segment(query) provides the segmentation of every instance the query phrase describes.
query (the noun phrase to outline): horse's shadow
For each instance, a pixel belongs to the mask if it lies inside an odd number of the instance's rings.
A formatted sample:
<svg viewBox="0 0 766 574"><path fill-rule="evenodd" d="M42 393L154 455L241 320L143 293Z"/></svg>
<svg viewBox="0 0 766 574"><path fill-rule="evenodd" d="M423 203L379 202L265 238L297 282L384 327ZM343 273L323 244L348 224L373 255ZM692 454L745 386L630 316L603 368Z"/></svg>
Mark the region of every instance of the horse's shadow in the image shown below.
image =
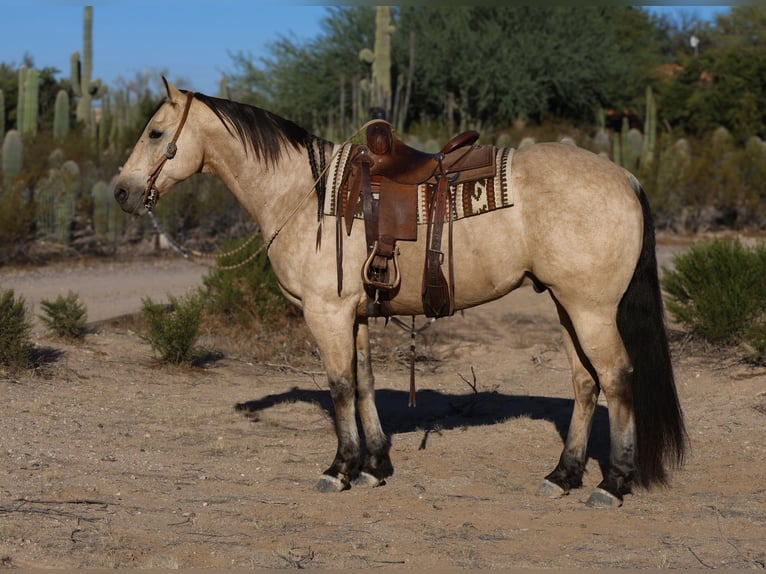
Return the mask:
<svg viewBox="0 0 766 574"><path fill-rule="evenodd" d="M376 391L376 402L384 431L390 436L402 433L420 431L424 433L420 448L426 449L430 432L472 426L486 426L500 424L513 418L525 418L552 422L563 442L566 438L574 400L530 395L516 395L481 391L468 394L450 394L424 389L417 391L417 407L408 408L408 392L382 389ZM262 398L237 404L235 408L257 421L260 412L283 402L304 402L317 404L332 417L334 408L328 391L293 388L289 391L268 395ZM607 409L599 405L596 409L588 452L588 456L597 461L603 470L608 465L609 453L609 426Z"/></svg>

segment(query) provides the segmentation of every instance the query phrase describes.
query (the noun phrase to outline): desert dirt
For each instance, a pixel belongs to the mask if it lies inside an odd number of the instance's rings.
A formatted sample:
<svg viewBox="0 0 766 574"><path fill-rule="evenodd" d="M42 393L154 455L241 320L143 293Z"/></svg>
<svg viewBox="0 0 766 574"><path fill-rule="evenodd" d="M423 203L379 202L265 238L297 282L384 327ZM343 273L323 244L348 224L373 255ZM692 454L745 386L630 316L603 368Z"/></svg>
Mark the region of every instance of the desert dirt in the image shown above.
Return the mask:
<svg viewBox="0 0 766 574"><path fill-rule="evenodd" d="M549 298L525 287L496 302L435 322L418 337L417 408L407 408L409 335L383 320L372 325L379 410L391 443L395 473L384 486L320 495L312 486L334 456L335 442L327 385L317 353L259 361L245 344L228 345L225 335L205 333L202 343L222 350L222 357L195 368L161 366L135 331L135 321L112 318L138 312L143 296L179 295L199 285L206 270L175 258L143 258L54 264L38 268L0 268L0 285L24 296L33 315L40 313L39 300L75 291L88 308L91 329L82 342L68 343L48 336L38 323L34 331L35 344L50 358L43 367L21 375L0 375L0 567L163 568L213 567L220 568L707 568L762 569L766 564L766 370L747 364L735 350L716 349L688 339L676 325L671 332L677 382L692 448L685 466L673 474L670 486L628 495L622 508L596 511L584 503L602 476L600 466L608 457L606 408L602 400L595 422L584 488L560 499L536 498L537 486L558 460L572 407L572 388L555 312ZM672 249L660 250L666 262Z"/></svg>

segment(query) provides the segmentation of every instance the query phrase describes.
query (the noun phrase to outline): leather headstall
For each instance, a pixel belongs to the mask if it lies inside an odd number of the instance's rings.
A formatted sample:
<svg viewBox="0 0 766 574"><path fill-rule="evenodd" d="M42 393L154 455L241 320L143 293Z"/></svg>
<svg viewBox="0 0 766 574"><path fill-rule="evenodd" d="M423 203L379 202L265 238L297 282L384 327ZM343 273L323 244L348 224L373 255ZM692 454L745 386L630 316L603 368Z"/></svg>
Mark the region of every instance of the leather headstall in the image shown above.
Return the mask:
<svg viewBox="0 0 766 574"><path fill-rule="evenodd" d="M167 145L165 152L155 164L149 172L148 181L143 200L144 206L147 210L151 210L154 206L159 198L160 193L155 184L166 161L174 158L177 152L177 141L186 122L191 104L194 97L194 92L187 92L186 97L187 97L181 119L172 140Z"/></svg>

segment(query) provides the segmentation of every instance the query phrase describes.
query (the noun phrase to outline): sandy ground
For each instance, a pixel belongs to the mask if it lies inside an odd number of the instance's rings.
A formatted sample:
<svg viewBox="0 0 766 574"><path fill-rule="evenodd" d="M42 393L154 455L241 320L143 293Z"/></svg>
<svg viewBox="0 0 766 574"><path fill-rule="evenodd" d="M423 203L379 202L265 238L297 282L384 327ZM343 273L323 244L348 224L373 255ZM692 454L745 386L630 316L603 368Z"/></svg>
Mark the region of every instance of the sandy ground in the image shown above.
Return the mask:
<svg viewBox="0 0 766 574"><path fill-rule="evenodd" d="M492 568L515 567L716 568L763 569L766 558L766 370L746 365L734 353L692 344L675 331L673 349L678 385L692 445L692 455L667 488L627 495L623 508L605 511L587 508L583 502L601 478L600 464L607 458L605 404L599 405L584 488L556 501L535 496L537 485L557 462L572 406L572 391L555 313L549 298L524 287L499 301L435 323L419 337L418 407L407 408L409 335L382 321L372 327L380 414L391 441L395 474L380 489L355 488L335 495L319 494L311 488L336 451L327 386L319 361L314 355L261 363L244 346L201 368L160 367L129 322L107 319L140 310L141 297L183 293L199 284L205 270L180 260L157 258L132 261L59 264L33 269L0 269L0 288L13 287L37 313L40 300L75 291L99 326L76 345L49 338L38 325L34 340L54 358L47 366L22 376L0 376L0 567L163 568Z"/></svg>

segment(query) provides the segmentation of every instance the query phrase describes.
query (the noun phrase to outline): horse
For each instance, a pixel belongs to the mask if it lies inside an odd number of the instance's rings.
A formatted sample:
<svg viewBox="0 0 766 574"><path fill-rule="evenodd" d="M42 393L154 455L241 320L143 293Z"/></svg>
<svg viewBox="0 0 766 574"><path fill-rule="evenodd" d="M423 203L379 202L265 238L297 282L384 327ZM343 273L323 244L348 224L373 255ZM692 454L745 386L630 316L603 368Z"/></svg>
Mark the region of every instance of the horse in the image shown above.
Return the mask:
<svg viewBox="0 0 766 574"><path fill-rule="evenodd" d="M638 180L622 167L587 150L559 143L540 143L514 151L510 161L513 205L453 222L454 311L487 303L529 283L549 294L558 312L574 387L573 411L563 449L555 468L543 479L536 494L556 499L583 485L587 446L599 395L603 391L607 403L610 444L609 464L586 502L591 507L618 507L633 489L668 484L670 472L683 465L688 440L674 380L656 259L654 228L648 199ZM217 175L254 219L267 241L269 258L283 295L299 307L320 351L334 409L337 452L315 486L321 492L340 492L354 486L381 486L393 475L389 440L382 428L376 406L370 350L368 296L360 272L368 254L362 225L353 226L342 250L342 291L338 288L336 243L317 239L319 229L334 225L335 218L321 211L316 159L332 155L340 146L317 137L288 119L257 107L179 89L163 78L166 92L121 169L114 186L115 200L126 213L141 214L172 190L173 186L200 171ZM425 247L424 232L415 241L399 243L400 282L396 296L388 302L392 314L406 316L424 315L421 285ZM357 413L364 433L361 441Z"/></svg>

